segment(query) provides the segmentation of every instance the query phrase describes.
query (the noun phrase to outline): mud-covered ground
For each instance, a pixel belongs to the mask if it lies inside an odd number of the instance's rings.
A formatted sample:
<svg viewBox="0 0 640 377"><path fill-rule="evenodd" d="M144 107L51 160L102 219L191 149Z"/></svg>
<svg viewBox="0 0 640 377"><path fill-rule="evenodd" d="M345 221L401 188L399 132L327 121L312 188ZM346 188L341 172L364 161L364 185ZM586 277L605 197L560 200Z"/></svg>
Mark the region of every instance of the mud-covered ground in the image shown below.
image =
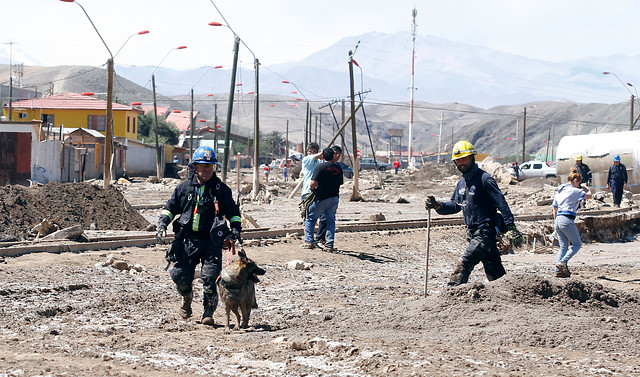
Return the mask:
<svg viewBox="0 0 640 377"><path fill-rule="evenodd" d="M125 376L223 375L302 376L462 375L522 376L555 375L640 376L640 242L631 234L615 243L587 243L570 263L571 279L553 278L553 253L533 253L526 247L502 257L509 275L487 283L481 266L476 266L469 284L452 289L445 285L465 241L462 226L432 227L429 242L428 296L424 297L427 241L426 229L339 233L335 241L340 253L301 249L299 237L263 240L262 246L244 246L248 256L268 271L256 288L259 307L251 315L252 328L224 335L222 312L215 311L216 327L200 325L202 290L201 282L195 281L194 317L185 321L178 316L180 301L167 274L163 246L60 254L34 253L6 259L0 266L0 375L18 376L53 375L91 376L98 375ZM349 202L350 183L343 189L338 215L342 223L367 220L372 213L383 213L388 220L427 217L421 203L426 193L446 198L457 179L454 174L383 176L385 189L375 188L378 179L367 171L360 188L367 202ZM244 210L263 227L299 226L296 198L288 199L285 184L270 185L262 203L244 203ZM503 186L515 212L548 213L549 208L534 203L552 196L553 189L542 182ZM120 189L134 205L166 200L174 183L152 185L137 181ZM143 272L120 271L104 263L110 256L144 267ZM549 220L517 224L526 233L548 228ZM287 269L286 262L297 259L314 265L308 270ZM150 220L158 210L142 210ZM401 196L407 203L396 203Z"/></svg>

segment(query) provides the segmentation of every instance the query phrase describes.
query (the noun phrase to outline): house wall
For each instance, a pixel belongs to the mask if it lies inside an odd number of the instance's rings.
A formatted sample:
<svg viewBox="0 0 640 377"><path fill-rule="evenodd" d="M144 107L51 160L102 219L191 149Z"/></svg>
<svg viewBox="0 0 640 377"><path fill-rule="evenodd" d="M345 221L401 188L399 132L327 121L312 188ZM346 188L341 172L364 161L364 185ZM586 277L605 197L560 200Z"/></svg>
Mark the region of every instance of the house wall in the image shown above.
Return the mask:
<svg viewBox="0 0 640 377"><path fill-rule="evenodd" d="M13 119L20 121L40 120L43 114L49 114L54 116L54 127L59 127L61 124L68 128L76 128L78 127L87 128L88 115L105 116L105 110L58 109L38 109L13 109ZM137 111L113 110L113 132L114 136L126 137L130 139L136 140L138 130ZM26 118L20 118L20 113L27 113ZM129 119L129 130L127 133L127 119ZM8 109L5 109L4 113L8 113Z"/></svg>
<svg viewBox="0 0 640 377"><path fill-rule="evenodd" d="M140 143L129 141L126 153L126 170L128 176L138 176L143 177L156 175L156 151L155 147ZM165 160L163 155L161 161ZM164 162L161 166L164 167ZM164 149L162 149L164 155Z"/></svg>

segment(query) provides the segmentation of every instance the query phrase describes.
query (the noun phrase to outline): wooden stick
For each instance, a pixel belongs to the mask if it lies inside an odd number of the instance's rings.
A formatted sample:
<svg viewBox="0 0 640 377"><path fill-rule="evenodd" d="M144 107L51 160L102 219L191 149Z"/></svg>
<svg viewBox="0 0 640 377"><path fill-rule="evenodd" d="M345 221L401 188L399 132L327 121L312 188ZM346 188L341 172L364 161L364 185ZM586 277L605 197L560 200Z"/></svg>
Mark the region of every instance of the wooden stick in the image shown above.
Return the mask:
<svg viewBox="0 0 640 377"><path fill-rule="evenodd" d="M428 211L427 229L426 244L426 267L425 276L424 295L425 298L428 294L427 292L428 278L429 265L430 243L430 239L431 217L431 208L429 208Z"/></svg>

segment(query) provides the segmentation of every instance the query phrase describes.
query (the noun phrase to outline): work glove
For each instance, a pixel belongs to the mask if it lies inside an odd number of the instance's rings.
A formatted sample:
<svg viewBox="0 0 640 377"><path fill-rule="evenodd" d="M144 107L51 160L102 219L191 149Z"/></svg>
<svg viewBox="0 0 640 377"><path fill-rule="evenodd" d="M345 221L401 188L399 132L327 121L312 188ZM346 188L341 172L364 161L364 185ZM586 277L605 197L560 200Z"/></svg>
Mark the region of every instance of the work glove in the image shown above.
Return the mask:
<svg viewBox="0 0 640 377"><path fill-rule="evenodd" d="M233 228L229 234L225 237L224 241L226 242L233 241L237 241L240 243L242 243L240 236L240 232L238 229L234 228Z"/></svg>
<svg viewBox="0 0 640 377"><path fill-rule="evenodd" d="M515 225L510 225L506 233L507 238L512 242L513 246L518 247L520 247L523 243L523 239L522 235L516 227Z"/></svg>
<svg viewBox="0 0 640 377"><path fill-rule="evenodd" d="M428 196L425 200L425 208L428 209L433 209L437 210L443 205L437 201L434 196Z"/></svg>
<svg viewBox="0 0 640 377"><path fill-rule="evenodd" d="M157 232L155 237L158 243L164 244L165 243L166 233L166 227L165 225L162 225L158 226Z"/></svg>

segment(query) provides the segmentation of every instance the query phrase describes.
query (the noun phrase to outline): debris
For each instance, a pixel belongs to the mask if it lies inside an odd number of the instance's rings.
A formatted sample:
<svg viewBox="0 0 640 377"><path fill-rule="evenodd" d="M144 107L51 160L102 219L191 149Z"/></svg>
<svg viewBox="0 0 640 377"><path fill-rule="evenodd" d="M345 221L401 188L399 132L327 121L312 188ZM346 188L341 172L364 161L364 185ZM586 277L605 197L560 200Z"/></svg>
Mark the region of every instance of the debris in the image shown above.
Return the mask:
<svg viewBox="0 0 640 377"><path fill-rule="evenodd" d="M301 260L294 260L287 262L286 267L287 269L304 270L309 270L313 267L313 263L308 263Z"/></svg>
<svg viewBox="0 0 640 377"><path fill-rule="evenodd" d="M381 213L378 213L370 215L370 220L373 221L384 221L386 220L385 216Z"/></svg>
<svg viewBox="0 0 640 377"><path fill-rule="evenodd" d="M83 235L83 229L81 225L77 224L70 227L59 230L55 232L44 237L43 240L55 239L59 240L64 239L74 240Z"/></svg>

